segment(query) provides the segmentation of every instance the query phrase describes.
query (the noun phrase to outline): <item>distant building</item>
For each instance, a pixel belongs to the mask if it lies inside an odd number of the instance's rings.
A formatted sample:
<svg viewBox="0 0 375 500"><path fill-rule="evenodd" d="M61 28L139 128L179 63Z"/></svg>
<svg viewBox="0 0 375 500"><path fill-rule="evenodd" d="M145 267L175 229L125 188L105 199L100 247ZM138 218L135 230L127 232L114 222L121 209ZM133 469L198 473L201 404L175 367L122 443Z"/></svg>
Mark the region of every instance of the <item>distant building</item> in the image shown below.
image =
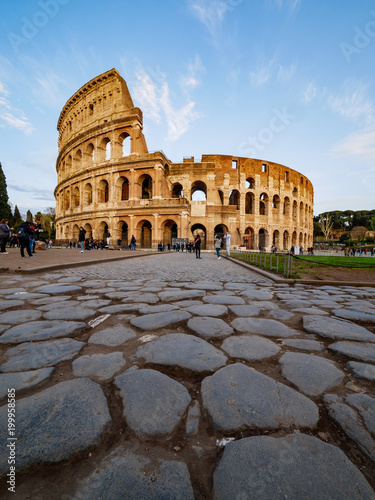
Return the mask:
<svg viewBox="0 0 375 500"><path fill-rule="evenodd" d="M55 190L56 204L56 237L61 243L78 239L79 226L84 226L87 235L99 240L109 231L113 245L120 239L128 245L133 234L136 238L138 247L157 248L158 242L171 243L172 238L187 238L192 241L197 232L201 234L203 248L213 248L214 234L230 231L233 245L244 245L248 248L270 248L273 243L281 250L289 250L292 245L308 247L313 245L313 185L304 175L288 167L263 160L223 155L203 155L201 161L195 161L193 157L183 159L182 163L172 163L162 151L149 153L144 135L142 111L134 105L126 83L115 68L87 82L67 101L58 119L59 151L56 166L59 181Z"/></svg>

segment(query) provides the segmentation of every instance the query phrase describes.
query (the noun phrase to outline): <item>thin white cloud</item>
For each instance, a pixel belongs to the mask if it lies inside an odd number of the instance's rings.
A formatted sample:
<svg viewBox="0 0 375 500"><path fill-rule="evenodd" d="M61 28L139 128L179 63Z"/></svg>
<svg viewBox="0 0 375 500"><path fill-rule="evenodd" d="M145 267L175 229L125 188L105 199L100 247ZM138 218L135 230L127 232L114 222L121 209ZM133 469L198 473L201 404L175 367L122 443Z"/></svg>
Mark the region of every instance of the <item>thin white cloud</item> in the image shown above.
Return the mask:
<svg viewBox="0 0 375 500"><path fill-rule="evenodd" d="M341 157L356 156L360 158L365 161L375 162L375 130L369 130L352 134L347 137L340 143L336 145L333 149L334 154Z"/></svg>
<svg viewBox="0 0 375 500"><path fill-rule="evenodd" d="M4 85L0 82L0 97L0 119L7 124L10 128L14 128L20 130L26 135L30 135L33 131L33 127L23 112L23 111L16 108L11 104L8 98L9 92L5 90ZM2 128L4 128L3 125L2 123Z"/></svg>
<svg viewBox="0 0 375 500"><path fill-rule="evenodd" d="M216 35L216 30L219 28L223 21L227 12L233 10L233 6L228 2L220 0L188 0L188 6L191 11L196 18L205 25L205 26L213 37ZM240 2L237 1L236 4Z"/></svg>
<svg viewBox="0 0 375 500"><path fill-rule="evenodd" d="M297 64L291 64L288 66L279 65L279 67L277 75L277 81L283 83L288 83L293 77L295 73L297 68Z"/></svg>
<svg viewBox="0 0 375 500"><path fill-rule="evenodd" d="M314 81L311 81L306 87L304 91L304 98L305 102L309 103L313 100L314 100L317 94L317 88L315 85Z"/></svg>
<svg viewBox="0 0 375 500"><path fill-rule="evenodd" d="M250 71L250 78L251 84L255 87L259 87L264 85L270 81L273 74L274 59L270 60L267 63L263 61L259 63L255 71Z"/></svg>
<svg viewBox="0 0 375 500"><path fill-rule="evenodd" d="M367 86L360 81L346 80L337 96L330 95L328 98L328 103L332 111L352 120L365 120L365 126L374 123L374 104L366 97Z"/></svg>
<svg viewBox="0 0 375 500"><path fill-rule="evenodd" d="M161 106L165 114L168 126L168 131L167 140L174 141L186 133L189 128L190 124L200 116L200 114L194 110L195 103L191 101L179 109L174 109L170 101L168 84L165 82L163 85L161 98L160 100Z"/></svg>
<svg viewBox="0 0 375 500"><path fill-rule="evenodd" d="M186 133L192 122L201 116L198 112L194 110L195 103L188 97L188 103L176 110L171 101L169 87L164 74L158 70L156 71L150 70L152 76L141 67L136 72L137 81L133 91L134 97L147 116L156 123L161 123L163 114L167 125L167 140L174 141ZM192 80L187 83L193 89L196 85L193 76Z"/></svg>
<svg viewBox="0 0 375 500"><path fill-rule="evenodd" d="M150 119L156 123L160 123L161 119L160 112L160 107L158 103L157 89L155 84L148 73L141 67L139 67L136 73L137 81L133 91L135 100L138 101L140 106L144 113L148 115Z"/></svg>
<svg viewBox="0 0 375 500"><path fill-rule="evenodd" d="M193 62L188 64L188 69L186 74L181 77L180 81L180 85L185 94L189 94L190 91L201 85L200 74L205 71L204 67L200 58L198 55L196 55Z"/></svg>
<svg viewBox="0 0 375 500"><path fill-rule="evenodd" d="M282 9L286 9L291 13L292 13L298 9L302 1L303 0L268 0L267 3L269 8L273 8L275 4L280 10Z"/></svg>

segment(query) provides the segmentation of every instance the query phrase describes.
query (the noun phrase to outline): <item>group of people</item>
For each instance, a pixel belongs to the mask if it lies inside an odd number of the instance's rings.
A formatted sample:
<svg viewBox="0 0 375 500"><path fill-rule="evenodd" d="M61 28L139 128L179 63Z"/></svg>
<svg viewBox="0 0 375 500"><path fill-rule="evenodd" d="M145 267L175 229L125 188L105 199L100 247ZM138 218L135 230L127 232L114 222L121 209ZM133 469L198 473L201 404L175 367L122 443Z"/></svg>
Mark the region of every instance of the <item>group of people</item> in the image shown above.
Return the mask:
<svg viewBox="0 0 375 500"><path fill-rule="evenodd" d="M214 240L215 249L217 254L217 258L219 259L221 258L220 253L220 252L222 245L222 239L220 235L216 234ZM230 234L227 230L223 236L223 237L226 241L226 250L227 256L230 256L230 250L231 236Z"/></svg>
<svg viewBox="0 0 375 500"><path fill-rule="evenodd" d="M12 233L14 228L9 227L9 220L3 218L0 223L0 254L9 254L6 250L6 245L8 241L12 241L12 246L18 245L20 248L21 257L25 259L25 248L29 257L33 257L35 253L36 242L39 238L39 234L41 231L41 225L37 222L22 221L17 228L17 232L14 236Z"/></svg>

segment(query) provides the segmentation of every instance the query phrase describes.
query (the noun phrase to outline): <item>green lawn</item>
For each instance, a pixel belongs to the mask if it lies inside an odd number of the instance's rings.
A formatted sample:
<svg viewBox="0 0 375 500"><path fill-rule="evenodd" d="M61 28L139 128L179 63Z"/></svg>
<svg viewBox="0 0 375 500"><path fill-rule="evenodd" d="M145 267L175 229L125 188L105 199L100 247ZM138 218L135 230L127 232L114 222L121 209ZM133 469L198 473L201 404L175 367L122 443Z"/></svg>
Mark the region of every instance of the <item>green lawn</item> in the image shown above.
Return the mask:
<svg viewBox="0 0 375 500"><path fill-rule="evenodd" d="M299 256L293 259L293 266L310 267L318 264L338 267L357 268L368 268L375 269L375 257L354 257L332 256Z"/></svg>
<svg viewBox="0 0 375 500"><path fill-rule="evenodd" d="M339 268L352 269L369 269L371 273L375 271L375 257L353 257L331 256L294 256L291 268L287 260L289 256L282 254L277 257L276 255L242 252L230 255L237 259L273 272L297 279L301 277L301 275L310 271Z"/></svg>

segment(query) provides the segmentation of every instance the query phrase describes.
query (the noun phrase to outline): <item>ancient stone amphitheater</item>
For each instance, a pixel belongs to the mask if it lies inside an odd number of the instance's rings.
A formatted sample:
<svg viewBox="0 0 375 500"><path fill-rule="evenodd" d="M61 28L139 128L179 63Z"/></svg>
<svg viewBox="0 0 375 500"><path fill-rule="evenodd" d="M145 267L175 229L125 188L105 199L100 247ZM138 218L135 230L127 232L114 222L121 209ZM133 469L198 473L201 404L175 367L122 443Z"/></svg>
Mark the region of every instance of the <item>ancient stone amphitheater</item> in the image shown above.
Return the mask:
<svg viewBox="0 0 375 500"><path fill-rule="evenodd" d="M87 82L67 101L58 119L59 151L56 166L59 181L55 190L56 204L56 239L62 243L77 240L80 225L86 229L88 235L100 241L108 230L114 245L121 239L124 246L129 244L132 234L137 238L137 247L156 248L159 242L171 243L172 238L185 238L192 241L197 232L201 234L204 248L213 248L214 234L230 231L233 245L244 245L250 249L270 248L273 243L280 250L289 250L292 245L307 247L312 246L313 228L313 185L304 175L286 166L263 160L223 155L202 155L201 161L194 161L194 157L184 158L182 163L172 163L162 151L149 153L143 131L143 112L134 105L125 81L115 68Z"/></svg>

